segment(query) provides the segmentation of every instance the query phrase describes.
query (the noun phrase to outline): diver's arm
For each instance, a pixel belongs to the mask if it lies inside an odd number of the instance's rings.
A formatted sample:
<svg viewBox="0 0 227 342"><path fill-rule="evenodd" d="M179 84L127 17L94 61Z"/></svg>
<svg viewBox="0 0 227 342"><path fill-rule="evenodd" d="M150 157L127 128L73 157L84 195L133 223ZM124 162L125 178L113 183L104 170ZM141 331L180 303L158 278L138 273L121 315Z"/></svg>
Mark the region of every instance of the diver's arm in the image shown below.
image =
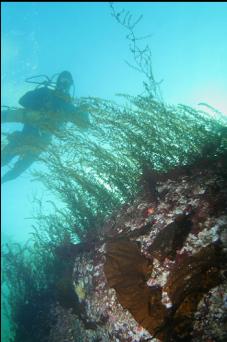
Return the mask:
<svg viewBox="0 0 227 342"><path fill-rule="evenodd" d="M1 111L1 123L3 124L5 123L16 122L24 124L25 123L33 124L40 120L42 116L42 112L44 105L47 105L49 96L51 91L45 87L28 92L19 99L19 104L25 108L8 108Z"/></svg>
<svg viewBox="0 0 227 342"><path fill-rule="evenodd" d="M25 110L21 108L14 109L8 108L9 109L1 110L1 124L13 122L23 123L24 121L24 112Z"/></svg>
<svg viewBox="0 0 227 342"><path fill-rule="evenodd" d="M29 111L23 108L18 108L12 109L11 108L1 111L1 124L8 123L13 123L11 122L19 123L23 123L21 124L28 123L32 123L37 122L40 118L41 114L38 112L33 111Z"/></svg>

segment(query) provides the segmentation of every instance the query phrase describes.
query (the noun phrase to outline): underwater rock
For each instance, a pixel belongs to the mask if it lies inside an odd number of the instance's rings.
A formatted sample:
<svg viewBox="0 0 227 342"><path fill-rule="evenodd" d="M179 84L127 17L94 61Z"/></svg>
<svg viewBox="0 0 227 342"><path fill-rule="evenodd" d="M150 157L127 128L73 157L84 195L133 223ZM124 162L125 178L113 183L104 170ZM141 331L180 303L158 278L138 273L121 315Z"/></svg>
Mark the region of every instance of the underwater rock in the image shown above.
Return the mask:
<svg viewBox="0 0 227 342"><path fill-rule="evenodd" d="M175 221L166 226L164 229L159 232L154 241L149 248L150 254L161 261L164 261L165 258L174 259L178 250L181 249L192 227L192 222L189 215L176 215Z"/></svg>
<svg viewBox="0 0 227 342"><path fill-rule="evenodd" d="M77 330L77 335L84 341L100 341L104 342L119 341L123 342L162 341L172 342L177 341L226 341L226 318L227 256L226 235L227 217L224 211L226 207L227 181L224 161L221 160L197 163L193 166L180 168L161 175L156 175L155 186L158 201L154 202L154 188L150 198L147 193L141 193L132 204L125 206L115 216L111 217L100 233L101 238L93 243L92 250L82 248L81 253L73 253L74 267L72 280L81 305L81 312L72 316ZM70 319L72 314L67 311Z"/></svg>
<svg viewBox="0 0 227 342"><path fill-rule="evenodd" d="M175 264L168 277L164 289L168 294L173 306L173 309L171 313L169 323L172 330L167 332L173 340L181 339L182 341L189 338L192 328L194 314L201 299L203 298L204 294L209 292L209 290L222 283L223 278L220 270L224 270L227 264L227 255L222 249L219 244L213 243L203 248L196 254L189 256L185 255L183 259L180 262Z"/></svg>

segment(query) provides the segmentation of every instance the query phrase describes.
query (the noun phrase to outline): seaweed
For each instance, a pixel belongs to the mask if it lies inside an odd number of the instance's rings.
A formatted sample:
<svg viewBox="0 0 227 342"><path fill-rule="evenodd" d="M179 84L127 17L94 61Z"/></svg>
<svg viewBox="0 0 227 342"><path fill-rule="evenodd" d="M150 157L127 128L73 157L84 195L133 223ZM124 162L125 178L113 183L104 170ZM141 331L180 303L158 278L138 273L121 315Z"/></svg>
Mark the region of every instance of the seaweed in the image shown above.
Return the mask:
<svg viewBox="0 0 227 342"><path fill-rule="evenodd" d="M171 330L171 336L172 338L184 340L185 337L190 336L194 314L199 302L202 298L204 294L208 292L212 288L222 283L223 279L222 275L220 271L225 269L227 261L227 255L223 250L219 244L213 243L203 248L197 254L190 256L185 256L181 262L177 263L175 268L173 269L168 278L164 290L167 291L173 305L171 316L172 321L168 330Z"/></svg>
<svg viewBox="0 0 227 342"><path fill-rule="evenodd" d="M219 157L227 152L227 146L223 126L211 117L205 116L204 112L197 111L187 106L168 106L158 102L148 96L140 96L133 97L127 96L127 100L133 105L122 105L109 101L93 98L85 98L93 115L93 123L87 135L81 133L75 129L68 129L63 133L64 139L54 141L48 152L39 158L47 167L45 172L34 172L35 179L43 182L45 186L62 200L68 217L73 217L79 238L83 240L85 231L101 227L111 214L124 204L133 200L141 190L141 177L145 182L148 192L156 202L159 197L155 189L154 176L145 181L145 174L147 169L159 175L177 167L190 167L195 161L203 158L209 161ZM187 128L184 126L187 121Z"/></svg>
<svg viewBox="0 0 227 342"><path fill-rule="evenodd" d="M70 308L82 318L84 311L72 289L71 277L74 258L79 253L89 249L93 249L94 241L103 241L102 228L115 212L136 198L144 189L156 206L161 197L156 188L157 181L163 177L174 177L186 168L190 174L190 166L197 160L205 160L204 165L225 156L227 149L226 119L222 114L213 109L213 117L204 110L197 110L185 105L168 105L161 100L159 84L154 78L149 47L140 48L134 30L140 19L133 20L130 13L117 13L111 3L112 13L116 20L127 29L130 48L135 60L135 68L145 76L143 93L136 96L121 94L118 102L92 97L82 98L77 102L84 105L91 115L91 125L88 131L81 131L77 126L69 125L61 132L55 131L54 116L45 128L55 134L53 141L48 150L38 157L45 167L45 171L35 171L33 175L34 179L42 182L61 202L61 209L53 203L54 212L45 214L42 208L42 201L39 202L31 243L23 248L17 245L3 247L4 278L9 288L8 301L10 305L12 329L15 333L14 342L35 341L45 341L49 330L53 323L49 308L59 300L63 307ZM196 296L192 306L187 302L196 291L195 277L201 273L203 287L199 293L206 291L218 281L217 270L221 256L214 246L210 246L193 259L185 259L177 283L182 285L181 291L174 287L173 276L169 276L167 288L175 305L172 314L160 301L162 288L158 287L149 288L146 284L146 280L152 269L152 262L140 254L137 244L128 239L137 236L137 231L113 242L107 241L112 233L110 224L105 237L107 244L107 261L105 269L110 286L115 286L120 303L131 311L135 318L153 334L167 335L167 327L172 325L177 336L181 335L183 329L190 330L187 314L190 318L201 295ZM184 214L163 230L154 242L152 248L155 256L175 258L177 249L182 246L191 228L190 219ZM216 194L213 205L214 212L226 198ZM190 293L185 292L184 275L190 276ZM160 254L163 238L165 242L166 252ZM149 231L151 226L147 224L142 229L143 234ZM186 264L192 262L193 270L189 271ZM209 257L206 264L205 251ZM215 280L209 280L209 273Z"/></svg>
<svg viewBox="0 0 227 342"><path fill-rule="evenodd" d="M106 261L104 266L104 270L109 286L115 289L120 304L130 312L139 324L152 333L154 333L155 329L163 322L163 317L168 313L165 307L161 302L161 288L157 286L151 287L147 286L146 281L152 271L152 261L142 256L138 247L137 243L124 239L120 239L106 244Z"/></svg>
<svg viewBox="0 0 227 342"><path fill-rule="evenodd" d="M80 313L81 309L79 305L78 299L73 289L72 279L73 265L73 259L69 260L64 260L55 254L56 244L56 239L54 239L53 228L48 231L52 231L53 242L45 240L45 235L41 235L41 231L34 233L35 239L28 242L24 246L14 243L9 243L2 246L2 258L3 268L2 275L5 286L3 290L4 295L3 300L6 309L4 313L10 324L10 336L14 342L31 341L49 341L48 338L51 328L55 322L55 317L51 313L52 308L59 302L64 309L71 309L74 314ZM60 243L58 235L58 243Z"/></svg>
<svg viewBox="0 0 227 342"><path fill-rule="evenodd" d="M191 340L190 334L192 330L193 318L199 302L205 293L222 282L222 277L221 270L224 270L227 262L227 255L219 243L213 243L203 248L198 252L192 256L184 255L180 262L176 262L174 267L170 271L166 284L162 287L159 285L148 286L147 281L152 271L152 260L148 259L141 254L137 244L134 241L119 239L118 241L114 241L106 243L106 261L104 266L104 270L109 286L115 289L119 303L132 314L135 319L141 326L149 331L153 337L157 337L162 341L181 341ZM162 297L163 291L167 293L172 304L168 309L162 302Z"/></svg>
<svg viewBox="0 0 227 342"><path fill-rule="evenodd" d="M18 244L8 244L2 247L3 271L3 280L9 290L3 297L10 307L9 317L9 321L11 324L11 338L15 341L38 341L42 340L46 342L46 338L48 329L48 322L47 318L48 312L48 307L53 300L53 291L51 291L51 287L48 288L47 277L45 272L49 270L40 267L43 264L36 264L34 259L31 259L35 256L29 253L32 251L28 245L23 248ZM37 265L41 269L37 269Z"/></svg>

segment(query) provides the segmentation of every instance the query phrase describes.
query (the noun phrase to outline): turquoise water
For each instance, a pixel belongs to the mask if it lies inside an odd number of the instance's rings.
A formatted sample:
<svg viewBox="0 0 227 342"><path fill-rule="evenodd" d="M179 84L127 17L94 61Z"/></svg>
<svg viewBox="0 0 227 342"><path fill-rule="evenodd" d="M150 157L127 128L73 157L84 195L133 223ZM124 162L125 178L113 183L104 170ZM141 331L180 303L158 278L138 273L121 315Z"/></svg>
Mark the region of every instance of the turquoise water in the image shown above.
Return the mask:
<svg viewBox="0 0 227 342"><path fill-rule="evenodd" d="M34 88L23 81L28 77L39 74L52 75L66 69L71 71L75 82L75 98L92 96L122 102L115 94L124 93L135 96L144 92L143 84L144 76L128 66L125 60L132 64L134 63L126 37L127 31L111 15L109 3L13 3L3 2L2 10L2 104L10 106L18 106L18 100L26 91ZM197 108L198 102L206 102L226 115L227 111L226 95L227 85L227 71L225 64L227 57L227 48L226 44L227 28L226 20L227 8L225 3L129 3L115 4L119 12L123 7L137 17L142 14L143 18L136 28L136 36L152 35L145 40L140 40L141 46L149 45L152 52L152 62L155 79L161 82L162 95L165 103L172 104L183 103ZM45 171L43 163L34 163L30 169L16 179L2 186L2 237L3 243L10 241L23 243L29 239L36 223L33 218L37 209L37 198L42 199L43 210L48 213L51 209L50 200L59 208L64 207L67 198L58 198L54 192L47 192L42 182L33 181L32 170ZM88 139L100 145L100 139L104 137L103 132L94 129L81 138L81 143L86 142L75 157L75 169L82 178L85 169L92 176L85 179L87 183L76 183L74 189L86 192L88 184L92 184L93 170L96 177L99 169L92 170L92 164L85 158L84 165L78 165L81 161L80 154L86 153L85 147L90 145ZM118 205L130 196L130 191L121 192L121 188L107 173L108 168L113 175L115 168L102 164L96 167L102 169L106 177L96 179L93 191L103 183L106 189L111 186L114 199L112 205ZM108 123L108 115L102 114L100 110L91 114L96 125ZM3 124L4 131L11 132L21 128L21 124ZM90 206L98 210L101 202L92 196ZM161 121L153 119L155 123L164 129L165 115ZM147 121L145 115L141 120L145 126ZM84 208L80 207L75 215L79 215ZM113 153L117 151L117 146L111 146ZM137 170L137 165L135 161L132 170ZM59 149L59 155L60 151L64 151L64 143ZM116 114L108 108L110 116ZM176 125L173 117L172 128ZM89 222L85 222L84 227L89 226ZM94 161L97 156L93 150ZM81 133L76 129L75 135ZM110 136L114 143L114 135ZM132 127L130 121L127 127ZM102 147L107 143L102 141ZM76 143L72 138L71 144ZM196 128L192 125L192 132ZM126 163L126 170L130 165ZM100 196L104 196L103 189ZM111 157L107 153L106 158Z"/></svg>

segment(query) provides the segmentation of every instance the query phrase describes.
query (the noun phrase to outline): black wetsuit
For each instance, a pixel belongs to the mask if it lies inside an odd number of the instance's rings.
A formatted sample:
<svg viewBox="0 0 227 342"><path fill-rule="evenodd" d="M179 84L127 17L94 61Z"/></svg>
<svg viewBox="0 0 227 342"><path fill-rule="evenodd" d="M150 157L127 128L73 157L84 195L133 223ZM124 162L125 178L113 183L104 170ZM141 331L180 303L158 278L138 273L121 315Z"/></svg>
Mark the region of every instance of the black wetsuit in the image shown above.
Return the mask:
<svg viewBox="0 0 227 342"><path fill-rule="evenodd" d="M46 110L56 112L56 111L69 112L74 112L76 108L74 106L70 101L69 97L63 94L62 95L56 91L48 88L47 87L43 87L32 91L27 92L25 95L20 98L19 102L23 107L28 109L40 111L41 110Z"/></svg>
<svg viewBox="0 0 227 342"><path fill-rule="evenodd" d="M21 132L17 131L9 135L9 144L3 149L1 157L1 166L7 165L14 157L18 155L20 156L14 167L5 174L2 178L2 183L16 178L28 168L33 162L37 160L37 156L46 148L51 141L52 135L51 131L43 131L38 127L34 125L25 123ZM33 91L30 91L20 98L19 102L25 109L46 112L53 112L53 116L55 112L71 113L76 113L76 109L69 99L70 98L63 95L61 97L56 91L46 87L42 87ZM62 125L59 122L58 128Z"/></svg>

